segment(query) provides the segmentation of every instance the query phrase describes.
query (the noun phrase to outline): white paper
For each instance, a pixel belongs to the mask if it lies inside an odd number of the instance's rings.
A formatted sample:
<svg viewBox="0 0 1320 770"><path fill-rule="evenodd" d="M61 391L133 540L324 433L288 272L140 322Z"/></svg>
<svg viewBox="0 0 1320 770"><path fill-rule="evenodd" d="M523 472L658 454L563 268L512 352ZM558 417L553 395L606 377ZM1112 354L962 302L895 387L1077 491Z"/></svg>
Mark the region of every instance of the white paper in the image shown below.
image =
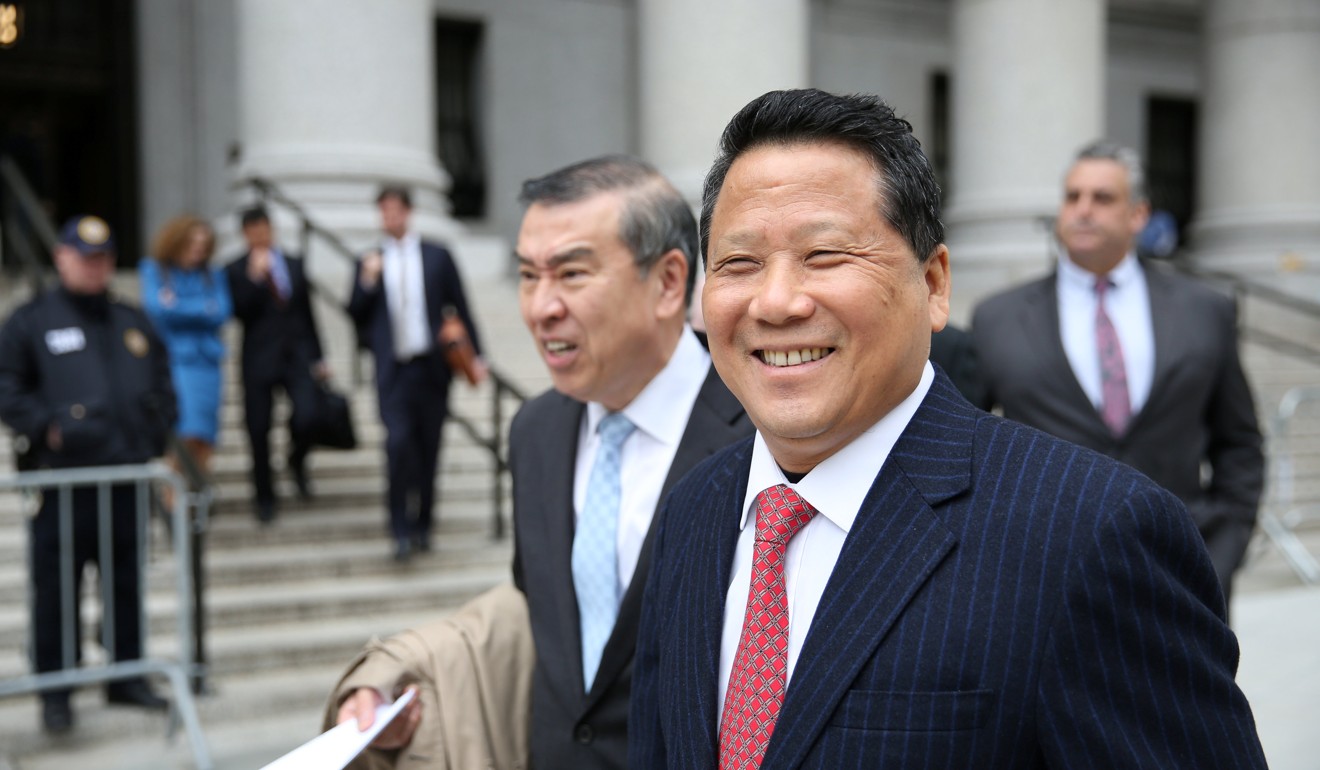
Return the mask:
<svg viewBox="0 0 1320 770"><path fill-rule="evenodd" d="M342 770L369 745L382 730L389 724L416 695L416 689L409 688L393 703L379 706L375 713L375 722L364 732L358 732L356 718L340 724L264 767L262 770Z"/></svg>

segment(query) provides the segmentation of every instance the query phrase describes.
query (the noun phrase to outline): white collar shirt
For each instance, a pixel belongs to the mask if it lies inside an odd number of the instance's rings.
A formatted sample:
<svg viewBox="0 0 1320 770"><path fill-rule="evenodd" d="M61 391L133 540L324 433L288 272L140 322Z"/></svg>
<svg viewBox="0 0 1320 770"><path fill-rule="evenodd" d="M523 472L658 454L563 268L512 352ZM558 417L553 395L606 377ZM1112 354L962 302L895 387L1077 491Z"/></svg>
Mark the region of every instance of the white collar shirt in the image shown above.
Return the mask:
<svg viewBox="0 0 1320 770"><path fill-rule="evenodd" d="M838 452L822 461L796 483L789 482L769 450L759 430L755 436L746 492L742 507L741 531L735 549L726 597L720 653L717 712L722 718L727 688L744 623L751 578L756 512L754 502L761 491L779 484L788 485L820 512L788 542L785 560L785 580L789 617L789 640L787 656L787 681L791 681L799 655L826 587L857 514L889 454L927 394L934 379L934 370L928 361L915 390L886 415Z"/></svg>
<svg viewBox="0 0 1320 770"><path fill-rule="evenodd" d="M382 246L383 274L382 278L390 317L395 357L402 362L426 353L432 348L429 319L426 302L420 239L416 234L409 232L400 239L385 237Z"/></svg>
<svg viewBox="0 0 1320 770"><path fill-rule="evenodd" d="M1135 256L1130 253L1106 275L1111 284L1105 295L1106 312L1117 334L1122 351L1127 380L1131 411L1134 416L1145 404L1152 388L1155 363L1155 346L1149 294L1145 274ZM1096 335L1097 296L1095 292L1096 275L1078 266L1065 256L1058 261L1057 296L1061 343L1075 378L1092 404L1099 410L1102 403L1102 383Z"/></svg>
<svg viewBox="0 0 1320 770"><path fill-rule="evenodd" d="M686 326L667 364L622 411L636 428L622 444L620 461L621 495L617 532L616 551L619 597L625 593L631 581L665 481L698 396L710 369L710 357L690 328ZM608 411L601 403L587 403L579 429L573 491L575 526L584 506L590 474L600 442L597 427Z"/></svg>

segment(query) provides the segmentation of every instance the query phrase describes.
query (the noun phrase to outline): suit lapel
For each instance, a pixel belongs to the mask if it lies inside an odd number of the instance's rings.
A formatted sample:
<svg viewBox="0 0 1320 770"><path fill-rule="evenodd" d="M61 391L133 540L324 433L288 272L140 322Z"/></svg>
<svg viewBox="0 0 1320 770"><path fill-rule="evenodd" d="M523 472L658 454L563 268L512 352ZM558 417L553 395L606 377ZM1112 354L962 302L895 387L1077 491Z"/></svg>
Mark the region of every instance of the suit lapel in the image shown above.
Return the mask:
<svg viewBox="0 0 1320 770"><path fill-rule="evenodd" d="M583 677L581 654L581 636L575 589L572 576L571 555L574 530L573 484L580 424L586 405L560 394L563 406L553 411L545 425L541 440L557 444L557 451L547 452L544 470L547 529L547 542L540 546L556 584L551 594L557 597L558 607L559 635L565 641L563 649L577 652L559 664L569 668L568 675L580 688Z"/></svg>
<svg viewBox="0 0 1320 770"><path fill-rule="evenodd" d="M440 293L439 261L435 252L425 243L421 243L419 247L422 269L423 291L426 304L428 328L434 338L437 333L443 321L444 300Z"/></svg>
<svg viewBox="0 0 1320 770"><path fill-rule="evenodd" d="M977 416L961 402L947 377L941 374L886 460L861 507L827 585L800 654L763 766L797 767L820 736L843 696L910 601L958 541L933 509L971 487L973 435Z"/></svg>
<svg viewBox="0 0 1320 770"><path fill-rule="evenodd" d="M1045 343L1038 348L1043 364L1036 369L1040 376L1048 379L1044 390L1058 394L1065 402L1069 411L1080 416L1087 430L1095 434L1095 440L1102 444L1113 439L1103 420L1077 379L1062 343L1058 303L1057 284L1057 272L1037 284L1039 290L1033 293L1024 305L1020 332L1024 339L1036 339L1045 334Z"/></svg>
<svg viewBox="0 0 1320 770"><path fill-rule="evenodd" d="M657 508L643 544L633 577L622 601L614 630L603 652L598 673L588 700L588 708L598 700L633 658L643 593L651 562L652 543L668 493L681 477L698 463L747 433L736 426L743 413L742 407L723 384L712 366L700 391L657 501Z"/></svg>
<svg viewBox="0 0 1320 770"><path fill-rule="evenodd" d="M1160 270L1149 266L1143 261L1141 265L1146 278L1150 307L1154 348L1154 368L1150 391L1141 410L1135 414L1127 430L1128 434L1138 428L1148 414L1152 413L1151 406L1173 373L1173 366L1180 341L1186 339L1182 325L1185 316L1177 305L1176 298L1168 277Z"/></svg>
<svg viewBox="0 0 1320 770"><path fill-rule="evenodd" d="M692 644L676 656L676 680L683 683L684 696L681 712L673 715L679 726L677 731L690 751L683 759L684 766L715 768L718 763L718 722L717 703L721 645L726 600L734 552L740 533L739 524L742 502L745 495L753 442L748 438L738 444L736 452L713 472L701 494L691 498L702 500L704 509L700 515L681 517L692 526L689 531L671 532L665 541L691 543L680 556L665 555L682 561L684 598L674 619L675 626L693 630L688 636ZM763 763L763 767L777 766Z"/></svg>

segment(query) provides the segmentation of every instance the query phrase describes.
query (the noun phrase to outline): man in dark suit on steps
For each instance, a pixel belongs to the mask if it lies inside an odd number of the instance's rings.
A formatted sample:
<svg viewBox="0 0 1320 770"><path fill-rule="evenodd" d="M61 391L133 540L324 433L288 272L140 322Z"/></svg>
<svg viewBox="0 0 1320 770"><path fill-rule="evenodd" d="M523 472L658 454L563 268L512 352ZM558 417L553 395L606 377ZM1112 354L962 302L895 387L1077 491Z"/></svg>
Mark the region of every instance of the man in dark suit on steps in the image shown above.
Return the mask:
<svg viewBox="0 0 1320 770"><path fill-rule="evenodd" d="M380 415L385 426L388 486L386 496L395 561L407 561L413 551L429 551L434 503L435 479L452 375L441 348L440 331L447 313L452 312L461 320L476 354L480 354L480 343L455 262L445 247L422 239L408 227L413 205L409 189L393 185L382 188L376 199L385 236L379 249L370 252L359 262L347 310L355 323L360 341L373 352Z"/></svg>
<svg viewBox="0 0 1320 770"><path fill-rule="evenodd" d="M702 240L707 262L703 306L713 363L758 430L697 466L672 490L658 523L638 634L631 717L630 769L917 768L1266 767L1248 702L1233 680L1238 654L1207 553L1179 500L1129 468L1093 452L973 408L928 361L931 337L949 318L950 272L933 173L908 125L876 98L803 90L766 93L742 109L726 128L703 195Z"/></svg>
<svg viewBox="0 0 1320 770"><path fill-rule="evenodd" d="M1207 545L1227 603L1231 595L1232 577L1242 560L1253 531L1264 478L1262 443L1252 395L1239 358L1234 299L1135 255L1135 243L1150 214L1139 156L1131 149L1101 141L1082 150L1067 174L1056 227L1062 253L1054 273L985 300L974 312L973 333L988 402L1001 404L1005 416L1128 463L1183 500Z"/></svg>
<svg viewBox="0 0 1320 770"><path fill-rule="evenodd" d="M311 496L305 463L311 444L294 428L302 411L312 408L317 380L329 376L311 308L309 284L301 258L285 254L275 242L269 216L264 208L256 207L241 213L241 227L249 251L225 267L236 316L243 325L241 360L245 421L251 449L251 476L255 494L254 512L261 523L270 523L276 516L276 499L270 461L269 433L272 420L273 395L276 388L282 388L292 403L288 465L302 497Z"/></svg>
<svg viewBox="0 0 1320 770"><path fill-rule="evenodd" d="M514 489L515 583L525 593L537 660L531 683L530 759L532 767L601 770L627 768L628 714L638 621L660 501L690 467L752 430L743 410L711 368L709 355L685 320L698 255L695 219L683 197L651 166L626 156L609 156L575 164L524 184L522 198L527 208L517 243L521 312L553 380L554 389L527 403L514 419L509 443ZM340 709L340 722L369 707L410 679L399 674L353 692ZM386 748L406 745L410 731L392 732L393 724L377 745Z"/></svg>

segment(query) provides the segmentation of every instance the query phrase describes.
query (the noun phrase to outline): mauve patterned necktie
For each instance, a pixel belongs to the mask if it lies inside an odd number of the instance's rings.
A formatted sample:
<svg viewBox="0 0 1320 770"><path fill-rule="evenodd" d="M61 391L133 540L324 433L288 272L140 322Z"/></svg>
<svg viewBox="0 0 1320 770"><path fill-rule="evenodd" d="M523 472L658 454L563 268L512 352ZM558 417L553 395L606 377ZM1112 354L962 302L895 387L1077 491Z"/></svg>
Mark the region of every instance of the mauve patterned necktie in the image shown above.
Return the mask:
<svg viewBox="0 0 1320 770"><path fill-rule="evenodd" d="M753 770L760 766L783 703L786 687L789 620L784 567L786 549L790 539L818 512L789 487L779 484L758 494L751 578L744 623L727 689L720 730L720 770Z"/></svg>
<svg viewBox="0 0 1320 770"><path fill-rule="evenodd" d="M1105 309L1105 299L1107 291L1112 285L1106 277L1097 278L1095 289L1097 303L1095 327L1097 349L1099 357L1102 391L1101 418L1114 436L1122 436L1131 418L1131 407L1122 347L1115 329Z"/></svg>

